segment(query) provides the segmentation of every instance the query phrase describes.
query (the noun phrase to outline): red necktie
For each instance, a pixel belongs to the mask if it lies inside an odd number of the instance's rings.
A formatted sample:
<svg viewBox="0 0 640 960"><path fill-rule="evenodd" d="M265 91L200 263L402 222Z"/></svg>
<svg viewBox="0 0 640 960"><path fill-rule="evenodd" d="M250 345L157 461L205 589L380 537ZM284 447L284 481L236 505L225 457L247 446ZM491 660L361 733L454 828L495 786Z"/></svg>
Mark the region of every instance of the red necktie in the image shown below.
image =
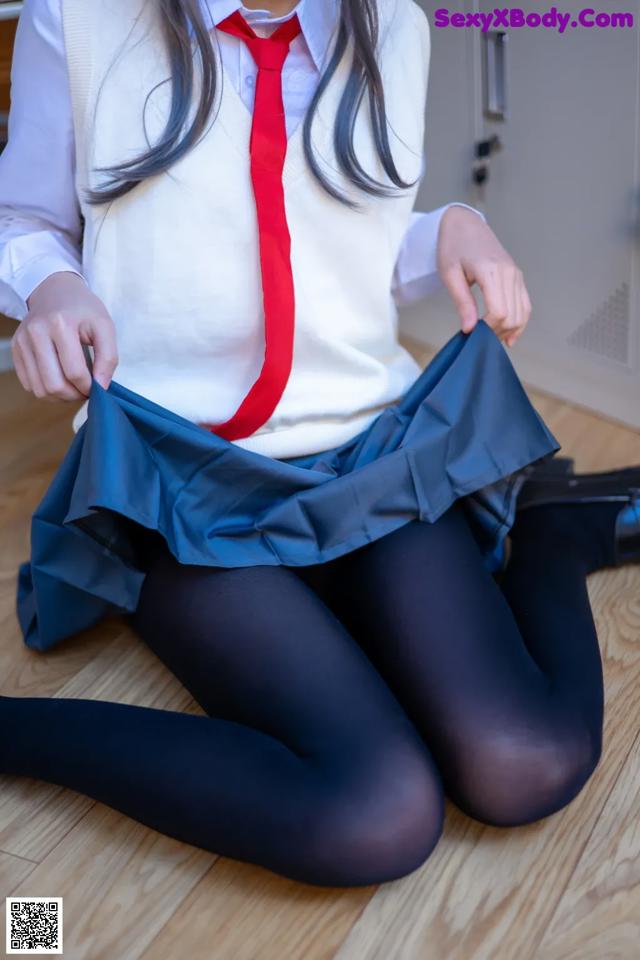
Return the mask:
<svg viewBox="0 0 640 960"><path fill-rule="evenodd" d="M240 38L245 42L258 68L250 145L251 173L258 223L264 315L265 352L263 364L259 375L234 415L222 424L212 425L202 424L221 437L232 440L249 436L269 419L282 395L290 375L293 357L295 302L290 256L290 237L286 216L282 177L287 147L287 136L282 91L282 70L292 40L301 30L297 15L286 21L269 37L263 38L256 35L237 9L233 14L218 24L217 28Z"/></svg>

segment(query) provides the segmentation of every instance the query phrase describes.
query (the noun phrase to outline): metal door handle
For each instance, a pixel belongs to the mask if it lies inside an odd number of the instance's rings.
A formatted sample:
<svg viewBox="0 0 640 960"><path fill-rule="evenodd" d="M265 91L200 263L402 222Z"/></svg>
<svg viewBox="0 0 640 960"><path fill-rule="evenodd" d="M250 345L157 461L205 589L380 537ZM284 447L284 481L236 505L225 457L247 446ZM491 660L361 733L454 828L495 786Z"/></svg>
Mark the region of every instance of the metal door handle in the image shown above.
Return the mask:
<svg viewBox="0 0 640 960"><path fill-rule="evenodd" d="M483 40L484 114L487 118L506 120L507 104L507 34L503 31L488 31L482 35Z"/></svg>

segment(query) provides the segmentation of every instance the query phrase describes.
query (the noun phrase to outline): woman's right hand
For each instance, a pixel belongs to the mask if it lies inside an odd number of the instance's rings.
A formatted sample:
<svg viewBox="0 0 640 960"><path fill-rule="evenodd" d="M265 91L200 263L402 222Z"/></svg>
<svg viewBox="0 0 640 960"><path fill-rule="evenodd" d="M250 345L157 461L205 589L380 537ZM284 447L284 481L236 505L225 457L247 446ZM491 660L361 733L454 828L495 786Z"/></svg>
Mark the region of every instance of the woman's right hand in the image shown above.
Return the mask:
<svg viewBox="0 0 640 960"><path fill-rule="evenodd" d="M14 368L22 386L39 398L54 401L87 399L91 388L91 373L81 344L94 346L93 377L107 390L118 362L115 327L112 319L101 300L92 293L82 278L69 270L52 274L39 284L27 299L28 314L20 323L11 341Z"/></svg>

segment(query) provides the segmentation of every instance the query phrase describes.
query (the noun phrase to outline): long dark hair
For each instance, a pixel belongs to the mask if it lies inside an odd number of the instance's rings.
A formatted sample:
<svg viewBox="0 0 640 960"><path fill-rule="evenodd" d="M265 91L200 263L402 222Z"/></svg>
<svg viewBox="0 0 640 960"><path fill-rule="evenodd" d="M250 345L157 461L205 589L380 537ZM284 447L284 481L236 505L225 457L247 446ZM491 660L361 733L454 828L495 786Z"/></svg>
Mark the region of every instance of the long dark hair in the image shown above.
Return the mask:
<svg viewBox="0 0 640 960"><path fill-rule="evenodd" d="M109 186L85 192L87 203L96 204L114 200L128 193L141 181L165 171L198 142L204 134L215 102L217 75L215 56L200 5L201 0L150 0L157 3L170 64L172 86L170 114L161 140L138 157L110 167L95 168L113 175ZM340 62L350 40L354 43L352 63L335 119L334 144L339 167L353 185L367 193L377 196L392 196L397 191L367 174L355 154L353 133L357 112L363 99L367 94L375 144L383 168L392 184L401 189L414 186L400 178L390 148L383 85L376 57L379 29L377 0L339 0L339 21L335 49L320 81L304 120L303 137L305 157L315 178L331 196L351 207L358 206L324 176L318 164L311 145L311 124L318 103ZM202 64L201 96L190 127L181 138L180 134L190 112L195 82L192 43L189 31L190 22Z"/></svg>

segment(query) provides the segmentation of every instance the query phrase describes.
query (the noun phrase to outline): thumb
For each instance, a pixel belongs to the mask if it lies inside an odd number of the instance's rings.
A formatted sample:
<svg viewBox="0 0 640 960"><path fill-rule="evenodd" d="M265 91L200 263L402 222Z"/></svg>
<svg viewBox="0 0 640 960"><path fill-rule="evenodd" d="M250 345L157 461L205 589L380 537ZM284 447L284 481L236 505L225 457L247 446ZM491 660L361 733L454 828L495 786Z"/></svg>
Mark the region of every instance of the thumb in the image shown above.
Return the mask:
<svg viewBox="0 0 640 960"><path fill-rule="evenodd" d="M443 281L453 301L461 321L462 332L469 333L477 323L478 315L477 306L460 263L455 263L449 267L443 276Z"/></svg>
<svg viewBox="0 0 640 960"><path fill-rule="evenodd" d="M92 343L94 351L93 372L93 377L104 389L108 389L112 377L118 362L115 331L113 323L96 322L92 331Z"/></svg>

